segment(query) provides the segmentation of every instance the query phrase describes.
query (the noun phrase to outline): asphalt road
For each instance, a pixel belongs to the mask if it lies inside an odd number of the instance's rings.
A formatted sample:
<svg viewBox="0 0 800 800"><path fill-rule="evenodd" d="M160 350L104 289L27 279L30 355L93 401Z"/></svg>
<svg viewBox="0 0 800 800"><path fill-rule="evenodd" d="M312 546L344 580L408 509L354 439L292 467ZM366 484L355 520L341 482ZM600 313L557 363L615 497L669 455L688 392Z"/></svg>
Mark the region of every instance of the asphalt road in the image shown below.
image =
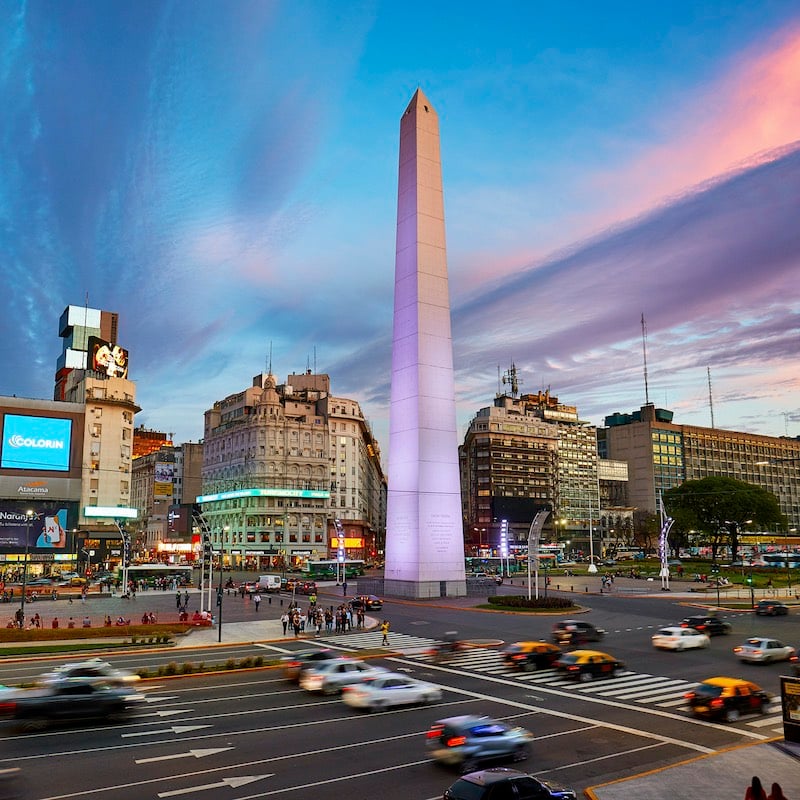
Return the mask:
<svg viewBox="0 0 800 800"><path fill-rule="evenodd" d="M0 766L22 766L28 800L81 797L152 798L189 796L203 798L251 798L277 796L340 800L344 785L349 800L377 797L387 800L436 799L457 775L430 763L425 752L425 732L434 720L455 714L481 713L518 722L538 736L525 768L543 777L578 789L739 743L766 740L781 730L778 712L725 725L691 719L680 702L688 685L715 674L747 676L775 693L785 667L741 665L734 657L731 647L756 632L799 643L796 617L766 618L730 612L734 634L713 639L710 649L677 653L653 651L649 636L658 628L695 611L672 598L586 597L593 607L584 617L609 632L600 647L625 661L630 673L621 679L569 685L549 673L513 673L502 665L494 642L547 638L554 618L479 612L389 601L381 614L392 621L392 645L408 654L380 660L381 664L444 686L444 701L432 707L405 709L366 715L354 712L335 699L312 696L285 682L277 671L248 672L147 682L148 706L137 719L122 725L91 725L20 735L3 728ZM439 666L419 654L449 629L488 646L474 648ZM0 666L0 682L10 683L43 670L47 663L23 662ZM306 646L289 640L265 645L222 648L226 656L289 650ZM175 659L174 652L113 656L114 663L128 668ZM377 645L375 632L330 637L330 644L345 648ZM183 660L209 656L181 651ZM249 613L244 602L231 613Z"/></svg>

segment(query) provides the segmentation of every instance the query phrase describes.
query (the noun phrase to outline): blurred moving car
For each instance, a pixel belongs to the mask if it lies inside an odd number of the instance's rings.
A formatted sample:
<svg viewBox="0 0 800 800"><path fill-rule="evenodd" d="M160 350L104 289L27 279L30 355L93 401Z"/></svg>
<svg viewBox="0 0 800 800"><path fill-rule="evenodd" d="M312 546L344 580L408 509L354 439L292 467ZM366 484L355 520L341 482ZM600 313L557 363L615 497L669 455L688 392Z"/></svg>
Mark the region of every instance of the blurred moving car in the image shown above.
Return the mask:
<svg viewBox="0 0 800 800"><path fill-rule="evenodd" d="M315 581L304 581L296 583L295 592L305 595L312 595L317 594L317 585Z"/></svg>
<svg viewBox="0 0 800 800"><path fill-rule="evenodd" d="M664 627L651 637L652 644L657 649L681 651L694 648L704 648L710 646L710 636L693 628L676 626Z"/></svg>
<svg viewBox="0 0 800 800"><path fill-rule="evenodd" d="M568 645L579 645L588 642L593 642L600 641L604 638L605 630L596 628L594 625L588 622L572 620L565 620L555 623L553 626L552 639L555 644Z"/></svg>
<svg viewBox="0 0 800 800"><path fill-rule="evenodd" d="M464 775L444 792L443 800L490 800L507 798L511 800L546 800L551 797L564 800L575 800L577 796L575 791L551 784L526 773L507 768L491 768L485 770Z"/></svg>
<svg viewBox="0 0 800 800"><path fill-rule="evenodd" d="M320 648L312 650L297 652L282 658L282 662L284 669L285 677L292 682L298 682L303 671L310 669L320 663L343 658L342 652L325 648Z"/></svg>
<svg viewBox="0 0 800 800"><path fill-rule="evenodd" d="M727 722L734 722L744 713L766 713L771 699L771 695L749 680L721 677L708 678L685 696L691 711L697 716L713 719L721 719Z"/></svg>
<svg viewBox="0 0 800 800"><path fill-rule="evenodd" d="M76 680L52 684L41 688L21 689L9 697L4 697L0 707L3 716L16 720L22 728L30 730L45 728L49 722L63 722L102 719L122 720L128 717L138 705L144 702L144 695L132 692L129 688L111 686L90 680Z"/></svg>
<svg viewBox="0 0 800 800"><path fill-rule="evenodd" d="M556 645L540 641L524 641L511 644L505 647L502 652L502 659L507 665L527 672L551 667L556 660L561 656L561 650Z"/></svg>
<svg viewBox="0 0 800 800"><path fill-rule="evenodd" d="M625 666L622 662L605 653L591 650L577 650L563 654L554 662L555 669L566 676L583 681L590 681L597 677L619 677L625 673Z"/></svg>
<svg viewBox="0 0 800 800"><path fill-rule="evenodd" d="M349 601L351 606L355 610L361 609L368 610L374 609L378 610L383 608L383 601L378 597L374 595L360 595L355 597L354 597Z"/></svg>
<svg viewBox="0 0 800 800"><path fill-rule="evenodd" d="M795 654L795 649L776 639L754 637L747 640L741 645L733 648L733 651L741 661L749 663L760 663L764 664L772 662L790 660Z"/></svg>
<svg viewBox="0 0 800 800"><path fill-rule="evenodd" d="M531 732L523 728L506 724L485 716L464 715L442 719L435 722L427 733L426 740L428 751L436 761L447 765L460 767L463 773L473 772L480 762L507 759L517 762L527 759L530 752L530 743L534 738Z"/></svg>
<svg viewBox="0 0 800 800"><path fill-rule="evenodd" d="M733 627L728 623L715 616L711 615L703 616L699 615L685 618L680 624L683 628L692 628L709 636L724 635L731 633Z"/></svg>
<svg viewBox="0 0 800 800"><path fill-rule="evenodd" d="M92 680L114 686L129 686L140 681L140 676L135 673L113 667L110 663L102 661L97 657L79 662L65 663L42 675L36 680L37 684L43 686L75 679L86 681Z"/></svg>
<svg viewBox="0 0 800 800"><path fill-rule="evenodd" d="M348 658L321 662L301 673L299 680L300 687L308 691L319 692L325 695L341 694L343 687L375 678L388 672L385 668L373 666L363 661Z"/></svg>
<svg viewBox="0 0 800 800"><path fill-rule="evenodd" d="M789 607L782 602L775 600L764 599L758 602L754 608L756 615L773 616L784 615L788 615L789 611Z"/></svg>
<svg viewBox="0 0 800 800"><path fill-rule="evenodd" d="M373 711L394 706L432 703L440 700L442 696L441 688L433 684L415 679L403 674L389 672L361 683L344 686L342 690L342 699L348 705L355 708Z"/></svg>

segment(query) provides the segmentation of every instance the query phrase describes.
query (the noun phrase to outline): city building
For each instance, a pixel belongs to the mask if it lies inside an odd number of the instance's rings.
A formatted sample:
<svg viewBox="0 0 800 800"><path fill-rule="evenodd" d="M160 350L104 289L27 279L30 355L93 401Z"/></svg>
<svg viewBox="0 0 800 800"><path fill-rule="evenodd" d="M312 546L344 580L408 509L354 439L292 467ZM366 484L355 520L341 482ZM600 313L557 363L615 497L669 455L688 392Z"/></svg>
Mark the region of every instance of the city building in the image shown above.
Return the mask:
<svg viewBox="0 0 800 800"><path fill-rule="evenodd" d="M346 558L369 560L382 540L385 524L380 516L384 503L385 487L378 445L356 401L331 395L329 375L308 372L288 377L286 383L278 386L272 373L255 375L252 386L220 400L205 412L202 493L198 498L204 527L214 544L223 554L223 563L255 569L284 568L333 557L338 551L338 520L346 539Z"/></svg>
<svg viewBox="0 0 800 800"><path fill-rule="evenodd" d="M199 532L195 534L192 514L197 496L201 493L203 450L203 443L185 443L180 445L164 444L160 447L134 459L132 469L132 487L131 502L138 512L137 522L132 527L135 531L133 554L144 559L170 562L193 561L199 549ZM158 441L151 436L149 441Z"/></svg>
<svg viewBox="0 0 800 800"><path fill-rule="evenodd" d="M629 469L628 501L630 505L652 513L656 512L659 495L685 481L714 476L732 477L759 486L771 492L777 497L782 513L786 515L790 528L800 528L800 481L797 474L800 461L800 438L777 437L673 423L673 412L647 404L631 414L616 413L605 418L605 427L599 431L599 451L613 459L626 461Z"/></svg>
<svg viewBox="0 0 800 800"><path fill-rule="evenodd" d="M504 520L507 525L510 556L516 551L526 552L530 524L538 510L547 509L552 512L544 528L544 536L566 556L572 553L602 553L602 519L608 520L613 508L617 516L633 514L626 506L627 464L598 459L595 427L580 419L576 407L562 403L547 390L519 396L516 369L513 365L502 381L510 386L510 392L497 394L493 405L480 410L470 424L460 451L462 501L466 540L473 554L498 555Z"/></svg>
<svg viewBox="0 0 800 800"><path fill-rule="evenodd" d="M56 367L54 400L0 397L0 564L9 565L29 561L33 573L111 568L122 559L124 525L136 515L130 504L133 427L134 416L139 410L135 400L135 384L128 379L128 352L115 343L118 318L115 313L69 305L59 319L59 334L64 341Z"/></svg>

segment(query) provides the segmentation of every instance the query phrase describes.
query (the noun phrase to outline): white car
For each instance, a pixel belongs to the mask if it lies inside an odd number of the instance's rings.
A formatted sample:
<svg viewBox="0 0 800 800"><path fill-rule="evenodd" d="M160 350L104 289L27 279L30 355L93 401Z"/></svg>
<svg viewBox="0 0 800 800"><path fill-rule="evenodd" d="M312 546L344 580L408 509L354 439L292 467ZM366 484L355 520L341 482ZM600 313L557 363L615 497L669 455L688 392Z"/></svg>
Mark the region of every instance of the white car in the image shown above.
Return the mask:
<svg viewBox="0 0 800 800"><path fill-rule="evenodd" d="M51 671L40 676L37 680L38 685L49 685L70 680L93 681L119 687L129 686L139 681L141 676L126 670L118 669L96 657L85 661L68 663L56 667Z"/></svg>
<svg viewBox="0 0 800 800"><path fill-rule="evenodd" d="M343 687L342 700L351 707L373 711L393 706L432 703L440 700L442 696L441 688L433 684L411 678L402 674L389 672L362 683Z"/></svg>
<svg viewBox="0 0 800 800"><path fill-rule="evenodd" d="M693 628L685 628L678 626L664 627L651 637L653 646L658 649L681 651L687 649L708 647L710 643L709 636Z"/></svg>
<svg viewBox="0 0 800 800"><path fill-rule="evenodd" d="M741 645L734 648L733 650L740 660L749 663L766 663L776 661L785 661L791 659L795 654L795 649L784 644L779 640L768 638L750 638Z"/></svg>
<svg viewBox="0 0 800 800"><path fill-rule="evenodd" d="M341 693L343 687L376 678L389 672L385 668L373 666L365 662L355 659L338 659L328 662L323 662L311 669L307 669L301 674L299 683L300 687L308 691L317 692L328 695Z"/></svg>

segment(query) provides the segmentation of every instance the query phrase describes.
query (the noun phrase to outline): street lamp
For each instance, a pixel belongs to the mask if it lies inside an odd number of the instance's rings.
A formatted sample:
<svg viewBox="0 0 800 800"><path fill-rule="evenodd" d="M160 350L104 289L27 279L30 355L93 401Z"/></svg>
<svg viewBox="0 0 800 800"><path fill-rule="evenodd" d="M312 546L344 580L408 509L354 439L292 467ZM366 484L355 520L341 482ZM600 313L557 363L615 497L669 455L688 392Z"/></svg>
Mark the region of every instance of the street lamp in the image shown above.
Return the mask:
<svg viewBox="0 0 800 800"><path fill-rule="evenodd" d="M24 627L27 578L27 572L29 555L30 537L30 529L32 520L38 515L33 510L29 509L25 512L26 522L26 534L24 554L21 602L20 608L18 614L18 626L21 630Z"/></svg>
<svg viewBox="0 0 800 800"><path fill-rule="evenodd" d="M478 532L479 536L478 556L482 551L483 547L482 538L483 538L482 534L486 532L486 528L480 528L474 527L473 530L474 532Z"/></svg>
<svg viewBox="0 0 800 800"><path fill-rule="evenodd" d="M226 533L231 529L226 525L222 527L220 546L219 581L217 591L218 625L218 642L221 642L223 617L222 613L223 609L223 567L224 545Z"/></svg>

